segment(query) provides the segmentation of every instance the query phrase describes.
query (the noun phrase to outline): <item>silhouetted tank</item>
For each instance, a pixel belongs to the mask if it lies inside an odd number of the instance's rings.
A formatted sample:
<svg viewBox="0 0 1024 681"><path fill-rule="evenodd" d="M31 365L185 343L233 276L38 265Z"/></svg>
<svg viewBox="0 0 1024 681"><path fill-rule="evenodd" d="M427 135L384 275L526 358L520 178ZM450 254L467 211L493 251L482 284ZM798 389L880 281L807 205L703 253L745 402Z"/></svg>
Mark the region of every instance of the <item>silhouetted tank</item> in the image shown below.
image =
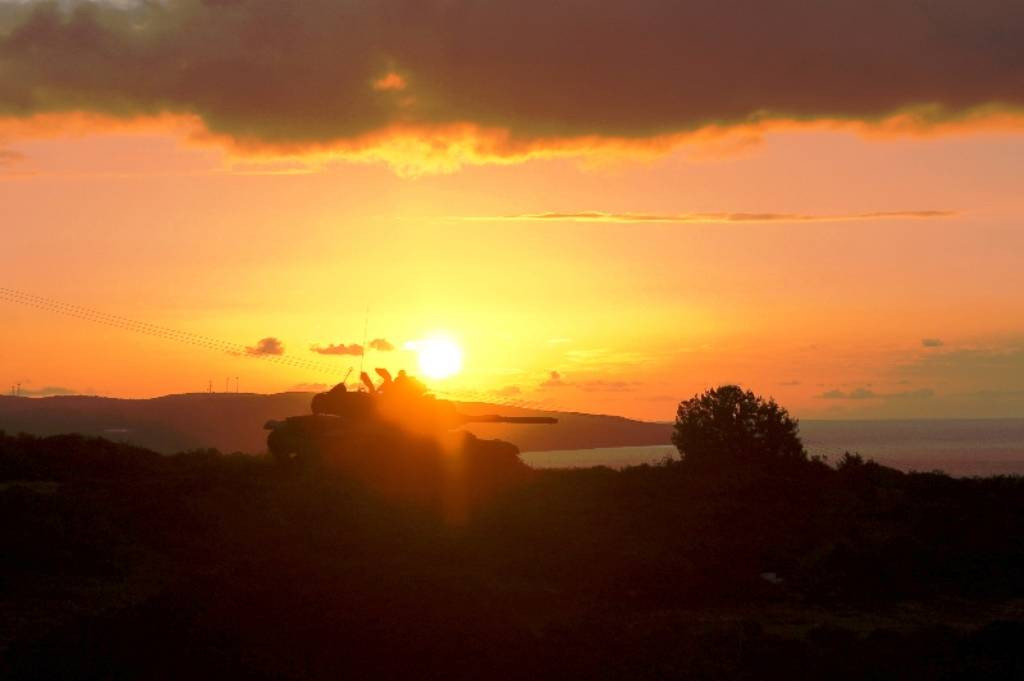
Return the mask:
<svg viewBox="0 0 1024 681"><path fill-rule="evenodd" d="M508 487L529 475L531 470L521 462L517 446L500 440L482 440L458 427L472 423L554 424L558 420L548 417L513 417L497 415L468 415L458 412L453 404L430 395L421 383L401 372L393 381L387 370L376 370L384 381L376 387L364 372L361 377L367 391L349 391L343 384L313 397L311 414L291 417L280 421L268 421L268 450L284 467L311 470L336 469L389 498L438 505L448 518L459 519L497 491Z"/></svg>
<svg viewBox="0 0 1024 681"><path fill-rule="evenodd" d="M558 420L550 417L516 417L497 415L468 415L460 413L451 402L438 399L427 391L422 383L402 372L393 380L385 369L376 369L384 382L376 387L364 372L361 377L367 391L349 391L343 383L312 398L311 414L267 422L269 451L280 463L293 465L357 456L395 455L389 449L394 445L421 448L434 444L447 451L455 447L470 455L490 453L518 457L518 449L506 442L479 440L469 433L452 431L466 424L479 423L552 424Z"/></svg>

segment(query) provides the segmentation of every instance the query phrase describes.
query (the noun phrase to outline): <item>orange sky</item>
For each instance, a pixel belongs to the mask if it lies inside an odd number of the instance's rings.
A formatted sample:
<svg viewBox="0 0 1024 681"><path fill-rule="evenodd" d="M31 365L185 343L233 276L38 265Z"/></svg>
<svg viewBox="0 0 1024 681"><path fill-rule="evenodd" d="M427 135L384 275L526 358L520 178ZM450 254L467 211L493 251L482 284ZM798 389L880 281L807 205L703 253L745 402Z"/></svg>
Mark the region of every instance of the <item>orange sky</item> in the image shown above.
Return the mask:
<svg viewBox="0 0 1024 681"><path fill-rule="evenodd" d="M590 129L583 113L553 119L549 109L525 106L502 119L450 92L433 91L427 125L426 96L387 105L409 113L381 122L368 115L365 130L330 129L322 141L272 139L256 112L246 129L244 99L195 116L139 114L128 104L124 115L89 99L46 73L27 70L9 45L0 51L0 286L243 346L277 337L294 364L267 361L137 333L17 304L1 296L0 379L34 393L66 391L137 397L224 387L225 378L238 376L242 390L266 392L337 381L359 357L316 355L310 346L361 343L369 307L369 338L386 338L400 350L371 353L366 363L396 368L415 365L403 343L440 331L455 337L466 350L463 373L434 385L444 395L669 420L678 401L715 384L732 381L774 397L800 417L1024 416L1024 129L1011 106L975 118L903 125L894 116L860 123L799 111L801 121L666 126L677 104L666 99L656 121L614 109L615 132ZM409 96L427 76L385 61L369 66L365 97ZM33 110L20 110L3 99L28 82L39 99ZM490 90L460 71L461 88L483 98ZM303 116L284 108L268 112L297 127ZM461 105L470 124L445 122ZM151 96L141 85L125 98ZM852 112L868 104L840 100Z"/></svg>

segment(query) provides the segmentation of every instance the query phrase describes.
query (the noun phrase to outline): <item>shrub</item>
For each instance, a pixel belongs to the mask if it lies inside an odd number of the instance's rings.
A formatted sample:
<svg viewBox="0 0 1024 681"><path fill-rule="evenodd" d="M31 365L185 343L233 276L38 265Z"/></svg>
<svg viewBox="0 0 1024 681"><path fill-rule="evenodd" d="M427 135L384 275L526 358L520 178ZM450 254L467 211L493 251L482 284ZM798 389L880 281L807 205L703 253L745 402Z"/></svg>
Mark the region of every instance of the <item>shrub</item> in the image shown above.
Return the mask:
<svg viewBox="0 0 1024 681"><path fill-rule="evenodd" d="M741 467L757 469L774 466L807 462L807 454L799 437L797 421L790 416L786 410L770 399L766 400L735 385L724 385L679 403L672 439L686 464L710 467Z"/></svg>

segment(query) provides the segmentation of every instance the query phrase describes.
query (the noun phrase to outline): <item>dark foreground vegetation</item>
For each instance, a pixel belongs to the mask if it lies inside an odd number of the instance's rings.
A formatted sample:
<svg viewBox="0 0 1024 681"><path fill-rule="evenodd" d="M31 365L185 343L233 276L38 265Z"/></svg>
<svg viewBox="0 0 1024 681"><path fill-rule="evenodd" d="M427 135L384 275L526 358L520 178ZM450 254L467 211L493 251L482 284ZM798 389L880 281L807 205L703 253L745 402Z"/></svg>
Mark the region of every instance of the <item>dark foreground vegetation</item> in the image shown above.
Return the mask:
<svg viewBox="0 0 1024 681"><path fill-rule="evenodd" d="M337 470L282 471L265 459L199 451L167 457L108 441L69 436L43 438L2 436L0 442L0 677L18 679L300 679L382 678L1003 679L1024 677L1024 479L953 479L940 474L905 474L848 456L836 466L804 460L766 468L696 466L686 462L628 469L531 472L454 519L429 498L407 503L384 498Z"/></svg>

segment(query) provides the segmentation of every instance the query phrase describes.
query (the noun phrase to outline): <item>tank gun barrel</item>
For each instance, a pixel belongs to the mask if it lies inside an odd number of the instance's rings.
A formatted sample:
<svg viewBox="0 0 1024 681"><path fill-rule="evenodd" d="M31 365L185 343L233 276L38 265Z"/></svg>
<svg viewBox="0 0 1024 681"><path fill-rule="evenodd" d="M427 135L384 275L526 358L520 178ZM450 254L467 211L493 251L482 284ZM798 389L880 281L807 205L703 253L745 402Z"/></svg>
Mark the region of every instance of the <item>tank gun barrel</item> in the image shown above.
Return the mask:
<svg viewBox="0 0 1024 681"><path fill-rule="evenodd" d="M538 417L522 416L518 417L494 415L460 415L460 421L465 424L468 423L499 423L522 424L557 424L559 419L551 417Z"/></svg>

